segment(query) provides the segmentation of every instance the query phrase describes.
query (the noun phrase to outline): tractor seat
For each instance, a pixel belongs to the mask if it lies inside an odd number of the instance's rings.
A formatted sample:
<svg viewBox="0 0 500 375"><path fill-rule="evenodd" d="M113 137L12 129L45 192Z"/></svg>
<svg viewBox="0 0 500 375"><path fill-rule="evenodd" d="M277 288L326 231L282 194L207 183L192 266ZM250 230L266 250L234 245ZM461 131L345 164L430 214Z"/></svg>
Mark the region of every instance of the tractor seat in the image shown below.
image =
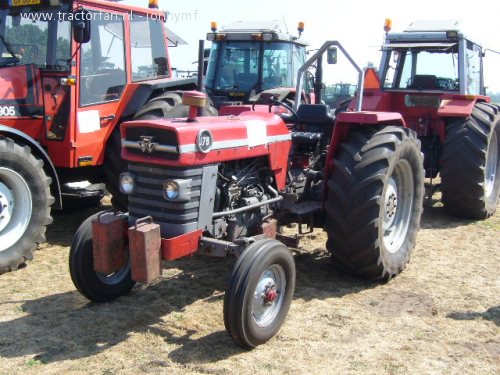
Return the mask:
<svg viewBox="0 0 500 375"><path fill-rule="evenodd" d="M408 87L409 89L428 90L435 90L440 88L438 84L438 81L437 76L433 75L415 75L411 83Z"/></svg>
<svg viewBox="0 0 500 375"><path fill-rule="evenodd" d="M297 114L297 123L300 124L323 125L333 125L335 121L334 117L330 114L330 108L328 105L320 104L301 104L298 109Z"/></svg>

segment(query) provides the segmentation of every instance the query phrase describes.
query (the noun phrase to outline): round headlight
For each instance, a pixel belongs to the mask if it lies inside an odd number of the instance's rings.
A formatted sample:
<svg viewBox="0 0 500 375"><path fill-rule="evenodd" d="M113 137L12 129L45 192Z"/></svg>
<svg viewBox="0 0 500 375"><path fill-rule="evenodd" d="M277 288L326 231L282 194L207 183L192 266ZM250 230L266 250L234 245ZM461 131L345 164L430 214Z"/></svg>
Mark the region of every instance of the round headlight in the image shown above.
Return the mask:
<svg viewBox="0 0 500 375"><path fill-rule="evenodd" d="M135 188L135 180L133 176L131 174L127 173L123 173L120 177L120 189L122 193L127 194L131 194L134 192Z"/></svg>
<svg viewBox="0 0 500 375"><path fill-rule="evenodd" d="M165 197L169 200L174 200L178 197L179 193L179 188L178 184L174 181L169 181L165 182L164 187Z"/></svg>

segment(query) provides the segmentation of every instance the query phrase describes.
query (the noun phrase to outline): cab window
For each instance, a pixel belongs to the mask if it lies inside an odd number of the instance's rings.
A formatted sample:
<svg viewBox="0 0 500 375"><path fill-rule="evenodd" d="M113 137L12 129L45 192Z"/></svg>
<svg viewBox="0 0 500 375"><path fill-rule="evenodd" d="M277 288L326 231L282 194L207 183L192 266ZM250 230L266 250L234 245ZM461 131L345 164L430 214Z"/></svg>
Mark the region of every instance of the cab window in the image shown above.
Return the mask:
<svg viewBox="0 0 500 375"><path fill-rule="evenodd" d="M155 78L164 76L168 76L169 70L165 40L163 36L163 25L161 21L151 19L147 17L134 15L131 24L131 53L132 75L132 80L136 81Z"/></svg>
<svg viewBox="0 0 500 375"><path fill-rule="evenodd" d="M124 24L122 16L115 14L100 12L91 12L91 39L89 43L82 44L81 49L80 80L80 106L107 102L119 99L126 83L125 57L124 32Z"/></svg>

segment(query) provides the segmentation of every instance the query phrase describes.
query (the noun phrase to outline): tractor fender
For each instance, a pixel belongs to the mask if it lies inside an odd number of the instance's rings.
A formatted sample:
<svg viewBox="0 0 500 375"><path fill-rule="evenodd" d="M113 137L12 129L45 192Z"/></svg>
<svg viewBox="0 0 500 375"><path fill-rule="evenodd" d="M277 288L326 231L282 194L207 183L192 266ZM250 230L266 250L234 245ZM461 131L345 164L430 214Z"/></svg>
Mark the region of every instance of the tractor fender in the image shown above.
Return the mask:
<svg viewBox="0 0 500 375"><path fill-rule="evenodd" d="M8 137L21 144L29 146L33 154L44 162L44 169L48 176L52 178L51 187L51 194L55 199L55 203L51 206L56 209L62 209L62 202L61 189L56 169L47 153L38 142L26 134L16 129L0 124L0 137Z"/></svg>
<svg viewBox="0 0 500 375"><path fill-rule="evenodd" d="M461 117L465 118L471 116L472 112L477 101L477 97L471 98L463 98L457 99L459 98L443 99L442 98L440 106L436 114L441 117Z"/></svg>
<svg viewBox="0 0 500 375"><path fill-rule="evenodd" d="M334 166L334 159L339 152L341 143L345 142L347 140L351 126L370 126L387 125L407 127L405 122L401 114L396 112L370 112L366 111L360 112L346 112L338 112L330 144L328 150L327 160L325 174L327 178L332 173Z"/></svg>
<svg viewBox="0 0 500 375"><path fill-rule="evenodd" d="M332 153L331 157L334 157L339 149L340 144L346 141L349 133L350 127L353 125L374 126L379 125L393 125L406 127L405 121L400 113L394 112L370 112L366 111L360 112L350 112L346 111L337 113L335 125L329 149L329 154Z"/></svg>

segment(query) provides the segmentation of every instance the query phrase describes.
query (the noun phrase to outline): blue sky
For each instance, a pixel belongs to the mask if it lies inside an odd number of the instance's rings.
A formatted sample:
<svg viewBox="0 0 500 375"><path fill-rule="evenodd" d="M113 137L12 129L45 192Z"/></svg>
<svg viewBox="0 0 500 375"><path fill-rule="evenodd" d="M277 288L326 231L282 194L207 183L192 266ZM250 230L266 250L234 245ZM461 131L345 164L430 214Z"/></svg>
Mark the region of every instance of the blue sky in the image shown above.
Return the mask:
<svg viewBox="0 0 500 375"><path fill-rule="evenodd" d="M319 47L323 41L331 39L339 40L347 49L359 65L364 66L371 60L377 67L380 57L379 47L383 39L383 25L386 18L393 19L393 31L402 31L412 21L420 19L458 19L462 21L462 28L465 34L484 47L500 50L500 38L498 31L500 8L500 0L485 0L475 3L453 0L428 0L410 1L398 0L374 1L365 0L333 1L318 0L309 2L299 1L273 1L255 0L243 2L224 0L210 2L205 0L191 0L177 1L159 0L160 8L169 12L167 26L189 43L189 45L170 49L173 66L179 69L196 69L196 65L192 64L197 58L198 39L204 39L210 28L210 21L216 21L221 25L240 20L258 20L285 19L290 30L295 30L298 21L304 21L306 28L302 38L311 43L312 47ZM485 63L485 77L486 85L496 92L500 92L500 75L497 70L500 65L500 56L487 52ZM125 0L124 3L142 6L147 6L149 0Z"/></svg>

